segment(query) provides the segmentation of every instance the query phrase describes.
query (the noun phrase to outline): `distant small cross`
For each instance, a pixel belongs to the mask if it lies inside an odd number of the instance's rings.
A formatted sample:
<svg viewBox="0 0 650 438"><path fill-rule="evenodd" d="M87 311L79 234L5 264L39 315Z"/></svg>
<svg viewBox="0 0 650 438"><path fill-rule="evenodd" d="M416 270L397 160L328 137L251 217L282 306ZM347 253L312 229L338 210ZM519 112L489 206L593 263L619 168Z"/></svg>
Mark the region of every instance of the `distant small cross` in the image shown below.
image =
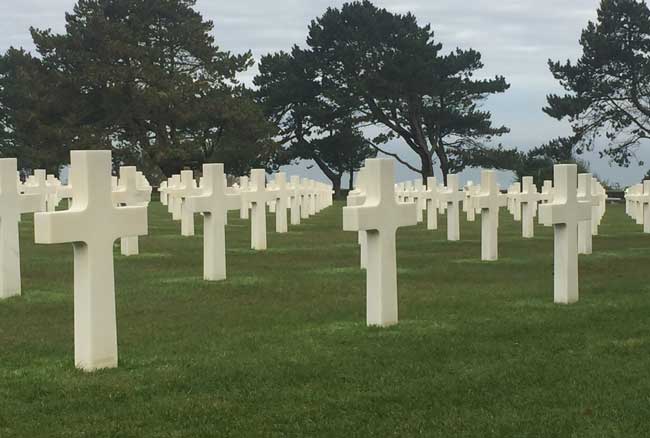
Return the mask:
<svg viewBox="0 0 650 438"><path fill-rule="evenodd" d="M460 230L459 205L465 196L459 189L459 182L458 175L452 174L447 177L447 186L441 194L440 199L446 204L447 216L447 236L449 241L456 241L460 240Z"/></svg>
<svg viewBox="0 0 650 438"><path fill-rule="evenodd" d="M224 164L203 164L203 189L201 193L187 198L187 208L194 213L203 213L204 222L203 241L204 280L217 281L226 279L225 216L228 210L239 210L241 205L241 198L240 194L228 193L224 180Z"/></svg>

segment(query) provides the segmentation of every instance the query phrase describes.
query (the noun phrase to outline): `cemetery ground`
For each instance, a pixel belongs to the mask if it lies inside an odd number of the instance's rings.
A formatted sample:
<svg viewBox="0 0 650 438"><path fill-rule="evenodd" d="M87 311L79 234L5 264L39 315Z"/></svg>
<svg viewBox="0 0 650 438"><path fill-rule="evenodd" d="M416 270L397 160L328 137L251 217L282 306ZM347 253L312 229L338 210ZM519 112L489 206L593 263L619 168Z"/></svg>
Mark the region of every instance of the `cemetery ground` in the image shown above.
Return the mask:
<svg viewBox="0 0 650 438"><path fill-rule="evenodd" d="M123 257L115 245L119 368L87 374L74 368L73 352L72 245L33 245L33 217L25 215L21 224L23 296L0 302L0 437L134 437L265 436L598 437L650 437L650 238L624 214L624 205L610 205L592 255L580 257L581 293L578 304L567 306L553 304L553 230L536 225L537 238L522 240L521 227L503 210L499 232L499 262L480 262L480 216L473 224L462 219L461 242L446 242L445 217L439 216L439 231L427 231L424 224L397 232L400 324L387 330L365 327L365 273L359 269L357 235L341 231L341 202L280 235L274 233L274 218L269 214L269 249L263 253L250 250L250 224L231 211L227 232L228 281L213 283L202 281L202 221L197 214L196 237L180 237L180 226L157 201L149 206L149 236L140 239L141 256Z"/></svg>

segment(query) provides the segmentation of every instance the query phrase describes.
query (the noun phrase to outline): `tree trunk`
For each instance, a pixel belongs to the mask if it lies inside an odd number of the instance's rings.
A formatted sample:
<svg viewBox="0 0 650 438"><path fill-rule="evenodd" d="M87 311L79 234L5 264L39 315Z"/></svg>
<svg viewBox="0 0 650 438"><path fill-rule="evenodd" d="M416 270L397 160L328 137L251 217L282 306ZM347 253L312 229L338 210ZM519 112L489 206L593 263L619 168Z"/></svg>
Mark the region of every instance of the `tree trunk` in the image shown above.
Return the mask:
<svg viewBox="0 0 650 438"><path fill-rule="evenodd" d="M444 184L446 187L449 173L449 161L445 150L441 147L436 147L435 150L437 156L440 162L440 168L442 173Z"/></svg>
<svg viewBox="0 0 650 438"><path fill-rule="evenodd" d="M354 170L351 169L349 172L350 175L349 180L349 187L348 185L349 191L355 190L354 189Z"/></svg>
<svg viewBox="0 0 650 438"><path fill-rule="evenodd" d="M314 162L316 163L321 170L328 178L332 183L335 193L335 197L339 199L341 192L341 181L342 173L336 173L329 168L321 159L317 157L313 157Z"/></svg>
<svg viewBox="0 0 650 438"><path fill-rule="evenodd" d="M423 151L419 154L421 161L421 171L420 171L423 183L426 187L427 182L427 178L434 175L433 170L433 161L430 156L428 152Z"/></svg>
<svg viewBox="0 0 650 438"><path fill-rule="evenodd" d="M333 185L335 199L340 199L341 195L341 180L342 174L338 174L331 178L330 179Z"/></svg>

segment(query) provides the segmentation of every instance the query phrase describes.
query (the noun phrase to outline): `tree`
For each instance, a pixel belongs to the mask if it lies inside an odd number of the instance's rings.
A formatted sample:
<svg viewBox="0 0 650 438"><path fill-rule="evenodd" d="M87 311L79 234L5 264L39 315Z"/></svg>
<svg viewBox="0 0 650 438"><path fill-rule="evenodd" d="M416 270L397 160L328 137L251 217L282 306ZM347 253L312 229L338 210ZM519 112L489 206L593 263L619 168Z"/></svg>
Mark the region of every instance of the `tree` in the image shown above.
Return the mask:
<svg viewBox="0 0 650 438"><path fill-rule="evenodd" d="M270 165L268 159L274 155L273 128L254 107L250 93L237 82L236 76L250 67L253 63L251 54L233 55L218 48L211 34L214 23L204 20L194 8L195 0L79 0L72 13L66 15L66 33L57 35L48 30L30 30L40 57L39 64L56 86L49 90L49 99L66 103L60 107L65 111L57 121L65 131L65 137L59 140L67 149L112 148L116 162L125 162L142 166L149 176L157 180L186 166L195 167L219 154L231 156L227 151L244 144L248 147L238 151L238 160L253 164ZM47 126L49 117L37 107L35 119ZM23 142L38 148L47 147L36 143L28 136ZM238 170L246 166L237 163Z"/></svg>
<svg viewBox="0 0 650 438"><path fill-rule="evenodd" d="M313 160L332 183L337 196L340 192L342 175L349 171L351 181L354 173L362 166L365 159L376 155L376 152L358 128L352 114L355 110L342 100L334 101L328 98L327 84L319 73L321 64L310 52L294 47L290 53L280 52L262 57L259 66L260 74L253 80L259 88L258 96L270 119L280 128L281 143L285 145L289 158Z"/></svg>
<svg viewBox="0 0 650 438"><path fill-rule="evenodd" d="M437 160L445 180L448 174L472 165L468 151L482 149L485 153L484 141L509 132L506 127L493 127L490 112L480 110L480 103L492 94L505 92L509 86L501 75L491 79L474 79L475 73L483 67L480 53L474 50L456 50L446 55L441 54L442 44L436 43L430 26L419 26L413 14L399 15L376 7L368 0L343 4L342 9L330 8L322 16L311 23L307 43L322 67L320 74L332 92L329 98L335 101L342 101L358 110L361 121L383 127L384 131L372 141L376 149L396 159L425 178L433 174L433 167ZM420 159L419 167L413 166L399 156L380 147L395 138L401 138Z"/></svg>
<svg viewBox="0 0 650 438"><path fill-rule="evenodd" d="M65 106L60 103L69 101L55 99L51 92L52 87L57 88L58 96L62 98L69 94L69 90L58 85L56 76L45 70L40 61L23 50L11 48L4 54L0 56L0 155L4 157L18 157L18 166L22 169L45 168L51 173L58 173L60 163L65 162L67 153L62 141L66 134L64 123Z"/></svg>
<svg viewBox="0 0 650 438"><path fill-rule="evenodd" d="M646 3L632 0L602 0L595 23L590 21L582 33L580 41L583 53L575 64L568 60L564 63L549 61L550 70L567 92L563 96L552 94L547 97L548 106L543 109L549 115L559 120L567 119L571 124L574 134L566 139L574 145L577 153L594 149L599 140L608 142L602 154L608 156L619 165L628 166L634 157L635 151L641 141L650 137L650 11Z"/></svg>

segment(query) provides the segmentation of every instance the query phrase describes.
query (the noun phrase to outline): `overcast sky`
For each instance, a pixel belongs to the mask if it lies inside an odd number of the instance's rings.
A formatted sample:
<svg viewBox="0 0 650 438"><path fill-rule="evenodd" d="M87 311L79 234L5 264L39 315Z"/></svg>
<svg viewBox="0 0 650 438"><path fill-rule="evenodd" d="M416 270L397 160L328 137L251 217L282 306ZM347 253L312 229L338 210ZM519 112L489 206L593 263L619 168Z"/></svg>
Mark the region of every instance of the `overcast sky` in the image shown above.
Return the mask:
<svg viewBox="0 0 650 438"><path fill-rule="evenodd" d="M548 59L574 59L580 55L579 37L588 20L595 19L598 0L376 0L375 4L397 12L413 11L421 24L431 23L439 41L449 50L456 47L477 49L482 53L485 66L484 75L503 74L512 86L507 93L490 99L485 106L493 112L495 124L510 126L512 132L499 140L503 144L527 149L569 132L567 124L558 122L542 113L546 94L561 91L549 72L546 64ZM205 17L215 23L215 36L219 47L238 53L251 49L256 59L269 52L288 49L294 44L304 45L308 23L330 6L340 6L344 1L327 0L197 0L197 7ZM12 45L33 49L28 30L29 26L52 29L59 32L64 30L64 13L71 10L75 0L0 0L0 51ZM625 184L639 182L647 169L636 166L626 169L611 166L591 153L588 157L594 171L607 179ZM317 169L308 170L302 165L299 172L324 179ZM409 178L411 173L402 166L398 166L398 180ZM398 142L390 147L409 156L404 146ZM477 179L476 171L463 174L463 179ZM650 164L650 145L644 145L649 152L640 157ZM252 69L242 80L249 82L256 72ZM502 185L508 182L508 175L501 178Z"/></svg>

